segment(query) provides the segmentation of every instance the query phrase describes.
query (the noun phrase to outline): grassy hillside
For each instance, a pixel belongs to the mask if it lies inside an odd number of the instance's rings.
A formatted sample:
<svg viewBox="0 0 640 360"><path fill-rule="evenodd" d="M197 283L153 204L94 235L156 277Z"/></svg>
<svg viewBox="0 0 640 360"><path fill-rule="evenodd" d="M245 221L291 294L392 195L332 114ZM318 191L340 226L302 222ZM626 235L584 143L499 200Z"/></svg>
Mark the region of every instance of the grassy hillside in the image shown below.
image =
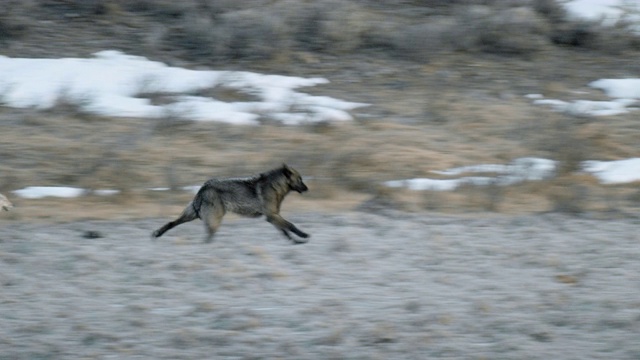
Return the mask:
<svg viewBox="0 0 640 360"><path fill-rule="evenodd" d="M122 189L125 196L67 201L14 199L20 209L13 217L61 217L41 209L64 205L64 218L84 216L113 217L127 204L126 216L171 215L191 197L187 193L150 194L145 188L160 186L178 187L200 183L209 177L249 175L288 162L310 178L311 192L293 205L301 207L395 207L408 210L529 212L553 210L575 212L591 210L635 211L640 204L640 185L601 186L593 177L574 172L582 159L608 160L640 156L638 112L606 118L575 117L532 105L523 95L537 92L556 99L605 99L603 94L585 85L599 78L637 77L640 73L640 41L624 22L609 28L595 22L569 20L561 7L551 0L517 1L398 1L296 1L280 0L222 1L115 1L34 0L9 2L0 12L0 54L12 57L85 57L103 49L115 49L182 67L245 70L330 79L330 84L302 90L373 105L356 111L354 123L288 127L268 122L257 128L161 119L108 119L85 114L62 100L54 111L0 107L0 191L5 193L28 185L56 185ZM518 156L540 156L562 161L561 170L553 180L507 187L467 187L451 193L414 192L380 187L381 181L434 175L428 171L483 162L505 163ZM240 95L226 92L229 100Z"/></svg>

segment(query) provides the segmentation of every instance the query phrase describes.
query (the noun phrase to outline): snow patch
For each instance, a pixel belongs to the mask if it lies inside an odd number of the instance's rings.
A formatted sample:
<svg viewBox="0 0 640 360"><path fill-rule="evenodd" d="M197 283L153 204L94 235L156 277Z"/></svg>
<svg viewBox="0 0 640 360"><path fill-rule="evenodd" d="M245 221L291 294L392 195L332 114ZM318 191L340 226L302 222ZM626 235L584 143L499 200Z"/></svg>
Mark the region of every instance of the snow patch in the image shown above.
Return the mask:
<svg viewBox="0 0 640 360"><path fill-rule="evenodd" d="M636 78L629 78L625 79L603 79L591 82L588 86L604 91L609 97L621 99L640 99L640 79Z"/></svg>
<svg viewBox="0 0 640 360"><path fill-rule="evenodd" d="M527 94L525 97L533 100L533 104L550 106L553 110L566 113L575 116L610 116L624 114L638 109L637 107L640 103L640 79L628 78L630 79L603 79L591 82L589 86L593 88L603 90L606 94L614 99L610 101L577 100L570 102L554 99L546 99L540 94Z"/></svg>
<svg viewBox="0 0 640 360"><path fill-rule="evenodd" d="M604 26L613 26L622 21L633 23L640 23L640 16L637 15L640 11L640 3L636 0L572 0L561 2L571 17L586 19L592 21L601 21ZM640 25L635 25L634 28L640 31Z"/></svg>
<svg viewBox="0 0 640 360"><path fill-rule="evenodd" d="M582 164L582 169L586 172L590 173L599 179L602 184L616 184L640 181L640 158L631 158L629 159L610 161L584 161Z"/></svg>
<svg viewBox="0 0 640 360"><path fill-rule="evenodd" d="M81 188L69 187L59 187L37 186L31 186L22 189L13 191L13 193L20 197L28 199L38 199L48 197L73 198L79 197L87 191Z"/></svg>
<svg viewBox="0 0 640 360"><path fill-rule="evenodd" d="M501 185L509 185L524 181L533 180L541 180L553 176L556 162L552 160L528 157L526 158L519 158L506 165L496 164L484 164L452 168L442 171L432 171L433 173L448 176L455 176L467 173L495 173L499 175L494 177L482 176L473 176L454 179L438 179L422 178L388 181L384 183L388 186L397 188L404 187L413 190L450 191L467 184L483 186L492 184Z"/></svg>
<svg viewBox="0 0 640 360"><path fill-rule="evenodd" d="M149 60L143 57L127 55L117 51L109 50L95 53L93 58L36 59L0 57L0 95L4 104L10 107L48 109L63 101L76 105L83 111L104 116L153 118L170 117L202 121L215 121L241 125L258 124L258 119L264 117L280 120L290 125L321 121L352 121L349 111L369 104L350 102L324 96L315 96L295 91L297 88L329 83L327 79L269 75L240 71L209 71L184 69ZM257 101L224 102L214 98L194 95L200 90L222 87L257 97ZM151 100L142 96L151 96L155 94L165 94L171 101L167 104L153 104Z"/></svg>
<svg viewBox="0 0 640 360"><path fill-rule="evenodd" d="M384 185L398 189L402 187L412 190L451 191L463 185L471 185L484 186L492 184L504 186L526 181L537 181L551 178L555 173L557 162L549 159L527 157L516 159L507 165L497 164L484 164L452 168L441 171L432 171L433 173L446 176L457 176L469 173L494 173L496 176L471 176L452 179L441 179L421 178L387 181ZM640 157L622 160L612 161L585 161L581 163L581 167L584 172L589 173L596 177L604 184L616 184L640 181Z"/></svg>

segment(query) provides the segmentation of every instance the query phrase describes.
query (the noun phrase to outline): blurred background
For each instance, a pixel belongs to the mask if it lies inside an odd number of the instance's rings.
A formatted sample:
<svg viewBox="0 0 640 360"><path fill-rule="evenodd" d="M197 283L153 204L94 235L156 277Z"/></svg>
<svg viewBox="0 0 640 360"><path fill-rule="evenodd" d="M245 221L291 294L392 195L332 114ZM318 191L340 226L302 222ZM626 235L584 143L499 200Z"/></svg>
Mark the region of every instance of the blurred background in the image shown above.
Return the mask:
<svg viewBox="0 0 640 360"><path fill-rule="evenodd" d="M246 0L127 1L123 0L5 0L0 11L0 55L12 58L91 58L97 51L116 50L187 69L239 70L293 76L327 78L331 83L300 89L304 92L371 104L351 111L352 122L317 121L289 127L265 116L252 126L196 121L168 116L162 119L112 118L89 113L61 94L54 108L44 109L0 106L0 190L26 211L13 211L12 218L140 217L173 215L193 196L181 188L199 184L213 176L248 176L288 162L307 178L311 191L302 198L292 199L293 208L362 209L390 208L447 212L486 211L516 213L546 211L578 213L583 211L628 212L640 207L640 182L603 186L593 175L579 171L584 160L617 160L640 156L638 111L607 117L595 117L533 105L528 93L561 100L608 100L607 95L587 85L600 78L628 78L640 75L640 45L633 3L621 1L616 8L619 18L581 17L567 13L567 3L550 0L433 0L411 1L324 0L310 1ZM507 164L518 157L541 157L559 162L552 177L509 185L463 185L451 191L416 191L385 186L384 181L425 177L446 178L431 171L477 164ZM115 189L120 195L30 200L12 196L12 192L27 186L71 186L90 190ZM247 95L234 89L214 88L207 94L224 101L247 101ZM47 205L55 203L66 210L52 214ZM149 192L149 188L170 188L164 192Z"/></svg>
<svg viewBox="0 0 640 360"><path fill-rule="evenodd" d="M638 234L640 207L640 169L619 183L604 183L597 170L613 163L589 163L640 158L639 95L620 102L592 83L600 79L639 79L638 1L464 0L0 0L0 190L17 206L0 214L0 359L640 359L640 272ZM87 109L86 98L61 84L51 107L17 106L14 101L22 80L31 81L32 90L45 90L66 65L91 66L109 50L144 58L175 69L243 71L330 81L295 89L330 104L333 99L369 105L347 110L351 120L335 121L328 117L287 125L265 111L250 125L195 120L176 112L153 118L100 115ZM198 186L211 177L248 176L280 166L284 162L300 171L311 191L287 197L281 213L313 237L308 244L292 246L266 221L226 217L214 244L202 244L202 222L191 221L152 243L149 234L184 209ZM255 89L221 85L186 93L242 106L257 99ZM140 83L135 99L166 105L183 93L152 92L152 80ZM21 190L34 186L80 193L70 197L26 198ZM124 62L113 68L96 66L96 78L105 81L132 70ZM447 191L409 189L410 185L428 183ZM50 67L50 62L25 63L15 59L64 59ZM455 183L464 176L480 180Z"/></svg>

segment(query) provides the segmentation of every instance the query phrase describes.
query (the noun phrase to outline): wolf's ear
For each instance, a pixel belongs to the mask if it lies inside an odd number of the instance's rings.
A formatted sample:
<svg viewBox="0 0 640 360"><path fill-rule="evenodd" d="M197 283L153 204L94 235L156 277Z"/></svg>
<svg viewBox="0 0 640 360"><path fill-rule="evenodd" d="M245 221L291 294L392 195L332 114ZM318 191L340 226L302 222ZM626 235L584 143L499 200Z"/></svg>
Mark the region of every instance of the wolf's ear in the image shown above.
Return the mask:
<svg viewBox="0 0 640 360"><path fill-rule="evenodd" d="M292 175L292 172L290 168L284 163L282 165L282 170L284 175L288 178Z"/></svg>

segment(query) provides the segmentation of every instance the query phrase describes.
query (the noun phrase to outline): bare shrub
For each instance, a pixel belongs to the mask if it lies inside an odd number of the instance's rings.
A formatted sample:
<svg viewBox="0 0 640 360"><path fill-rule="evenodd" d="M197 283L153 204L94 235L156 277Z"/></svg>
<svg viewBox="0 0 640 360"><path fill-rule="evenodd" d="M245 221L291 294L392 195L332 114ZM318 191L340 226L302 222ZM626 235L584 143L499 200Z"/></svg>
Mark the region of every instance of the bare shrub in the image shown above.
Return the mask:
<svg viewBox="0 0 640 360"><path fill-rule="evenodd" d="M393 34L391 39L393 47L398 57L405 58L416 61L427 61L434 55L448 50L452 50L453 33L458 24L452 18L446 17L436 18L424 23L406 26Z"/></svg>
<svg viewBox="0 0 640 360"><path fill-rule="evenodd" d="M39 6L53 13L60 14L68 18L84 17L83 18L115 14L120 10L119 5L113 0L109 1L99 0L68 0L66 1L39 1Z"/></svg>
<svg viewBox="0 0 640 360"><path fill-rule="evenodd" d="M451 15L439 16L429 16L419 23L396 23L394 27L388 26L393 32L389 40L397 56L403 57L416 61L424 61L441 52L456 50L471 52L482 52L508 56L530 56L543 49L548 43L548 23L530 7L520 7L510 8L497 6L481 6L451 7Z"/></svg>
<svg viewBox="0 0 640 360"><path fill-rule="evenodd" d="M241 1L233 0L196 0L196 4L198 5L200 11L208 12L210 14L214 16L241 10L263 8L268 7L275 2L271 0L245 0Z"/></svg>
<svg viewBox="0 0 640 360"><path fill-rule="evenodd" d="M339 53L355 50L363 46L365 38L376 25L377 21L365 8L355 3L331 0L314 2L310 5L304 4L293 5L294 7L289 14L287 19L291 27L296 45L306 50Z"/></svg>
<svg viewBox="0 0 640 360"><path fill-rule="evenodd" d="M214 31L216 43L219 50L219 54L225 58L238 59L268 59L273 57L279 52L288 47L286 40L286 27L279 18L268 12L256 10L243 10L226 14L220 17L219 22L216 22Z"/></svg>
<svg viewBox="0 0 640 360"><path fill-rule="evenodd" d="M403 6L407 7L411 6L416 7L422 7L436 9L441 10L439 9L449 10L456 7L474 5L508 6L520 5L524 2L521 0L378 0L372 1L368 1L368 3L382 7L399 6Z"/></svg>
<svg viewBox="0 0 640 360"><path fill-rule="evenodd" d="M628 24L622 21L612 26L594 25L595 29L592 31L597 35L589 38L590 41L585 42L584 46L592 50L601 51L605 53L614 55L622 53L629 50L635 50L640 49L640 36Z"/></svg>
<svg viewBox="0 0 640 360"><path fill-rule="evenodd" d="M565 8L559 1L555 0L532 0L532 6L535 11L546 18L552 23L558 23L565 20L567 17L567 12Z"/></svg>
<svg viewBox="0 0 640 360"><path fill-rule="evenodd" d="M204 60L211 61L233 59L259 60L270 59L295 49L334 54L343 54L366 48L382 49L395 56L421 62L427 61L442 52L458 51L487 53L505 56L531 57L551 44L589 48L614 53L630 48L640 48L640 40L629 31L628 21L622 21L614 27L604 27L595 22L569 20L562 5L552 0L493 1L471 0L449 1L421 1L349 2L334 0L323 0L311 2L254 0L246 2L211 0L177 2L148 0L134 3L123 2L121 7L150 15L166 24L162 32L165 43L171 47L186 50L186 56L192 60Z"/></svg>
<svg viewBox="0 0 640 360"><path fill-rule="evenodd" d="M391 50L398 47L396 43L400 37L399 37L401 25L392 19L381 18L370 22L367 31L361 34L362 46L364 48L370 48L387 50Z"/></svg>
<svg viewBox="0 0 640 360"><path fill-rule="evenodd" d="M324 35L327 19L331 10L326 1L320 1L306 6L298 6L293 9L289 20L292 26L293 35L296 44L306 50L317 51L323 50L329 45Z"/></svg>
<svg viewBox="0 0 640 360"><path fill-rule="evenodd" d="M576 22L572 22L562 23L555 26L550 36L551 41L555 44L560 45L576 47L593 47L598 36L595 26L591 23L586 21L580 21Z"/></svg>
<svg viewBox="0 0 640 360"><path fill-rule="evenodd" d="M155 0L138 0L136 1L123 1L123 5L124 9L134 12L144 13L152 16L158 20L164 22L179 19L194 11L195 7L195 3L190 1Z"/></svg>
<svg viewBox="0 0 640 360"><path fill-rule="evenodd" d="M5 4L1 10L0 8L0 44L10 40L15 40L20 38L27 34L29 28L28 21L23 17L17 14L17 11L14 10L13 6Z"/></svg>
<svg viewBox="0 0 640 360"><path fill-rule="evenodd" d="M286 27L281 20L268 11L251 9L232 12L214 16L206 11L202 13L193 11L183 16L182 20L168 29L164 36L164 41L170 46L186 50L186 55L194 60L206 59L210 60L239 59L257 60L270 58L289 47L286 41Z"/></svg>
<svg viewBox="0 0 640 360"><path fill-rule="evenodd" d="M18 39L24 35L27 31L28 27L25 23L17 21L14 19L10 19L7 17L0 15L0 43L4 42L8 40L13 40Z"/></svg>
<svg viewBox="0 0 640 360"><path fill-rule="evenodd" d="M352 51L362 47L364 34L369 33L371 26L371 18L364 8L360 7L355 4L345 4L341 3L342 5L331 13L326 23L325 36L330 44L332 44L328 50L331 52L340 53Z"/></svg>
<svg viewBox="0 0 640 360"><path fill-rule="evenodd" d="M209 16L192 13L185 17L185 19L179 24L168 28L164 35L164 42L173 47L177 47L186 51L186 56L192 58L212 57L216 52L216 43L213 30L213 21Z"/></svg>
<svg viewBox="0 0 640 360"><path fill-rule="evenodd" d="M640 35L625 24L620 24L612 27L606 27L602 29L595 45L597 50L610 54L615 55L623 53L629 50L640 50Z"/></svg>
<svg viewBox="0 0 640 360"><path fill-rule="evenodd" d="M638 11L631 7L622 8L623 13L620 19L612 24L606 24L604 20L596 20L574 19L569 18L564 10L550 10L553 6L548 9L545 5L541 5L535 9L549 19L551 24L550 39L553 43L558 45L575 47L604 52L610 54L618 54L631 49L635 50L640 49L640 35L637 31L637 21L633 18L638 16ZM549 2L549 0L537 0L535 4Z"/></svg>
<svg viewBox="0 0 640 360"><path fill-rule="evenodd" d="M245 0L241 1L229 0L187 0L183 1L163 0L139 0L135 1L123 0L118 0L122 8L128 11L140 13L152 16L158 20L165 22L168 21L180 20L192 14L196 13L200 15L215 18L224 14L245 9L263 8L274 2L270 0Z"/></svg>
<svg viewBox="0 0 640 360"><path fill-rule="evenodd" d="M458 31L454 38L457 48L467 51L477 51L502 55L510 55L529 56L543 49L547 42L547 24L533 9L526 7L511 8L497 11L492 8L481 6L461 8L457 16L458 26L454 28Z"/></svg>

